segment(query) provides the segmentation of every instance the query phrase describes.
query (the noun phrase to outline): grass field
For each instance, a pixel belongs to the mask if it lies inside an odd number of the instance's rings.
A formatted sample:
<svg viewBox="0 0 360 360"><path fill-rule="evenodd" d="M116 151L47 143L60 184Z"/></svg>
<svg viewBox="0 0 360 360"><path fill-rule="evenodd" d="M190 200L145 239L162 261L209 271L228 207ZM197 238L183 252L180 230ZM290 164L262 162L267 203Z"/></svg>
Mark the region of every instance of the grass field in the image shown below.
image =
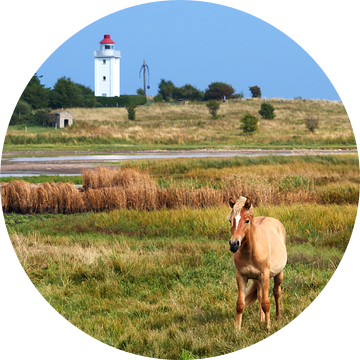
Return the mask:
<svg viewBox="0 0 360 360"><path fill-rule="evenodd" d="M236 293L235 270L227 243L229 235L225 220L228 211L227 207L198 210L192 209L164 210L152 212L142 212L131 210L116 210L108 213L69 215L38 215L29 217L20 215L6 215L11 240L21 263L33 283L46 300L61 314L73 324L93 337L111 346L133 353L151 357L173 359L185 359L209 357L229 353L256 343L282 328L300 314L316 297L328 282L340 262L351 234L357 210L357 205L332 206L294 205L281 207L263 206L256 209L256 215L269 215L279 218L286 226L289 259L284 272L282 306L283 320L275 321L274 298L270 293L272 326L270 333L258 320L258 304L245 309L242 332L237 334L234 329Z"/></svg>
<svg viewBox="0 0 360 360"><path fill-rule="evenodd" d="M175 104L155 103L138 107L136 121L128 121L125 108L97 108L89 109L81 108L67 109L74 113L74 126L66 129L40 128L29 128L25 135L23 126L9 126L3 150L23 150L31 146L33 150L86 150L90 149L99 151L112 150L186 149L213 148L241 149L246 148L260 148L264 149L275 148L356 148L355 138L345 108L341 102L317 100L292 100L270 99L266 101L274 106L276 117L272 120L261 119L258 113L263 99L248 99L244 100L232 100L227 103L221 103L218 120L212 119L204 103ZM240 129L240 119L247 112L259 117L259 133L252 136L245 136ZM304 120L310 116L318 117L320 124L319 128L314 134L305 129Z"/></svg>
<svg viewBox="0 0 360 360"><path fill-rule="evenodd" d="M239 334L234 327L237 291L232 255L228 247L229 227L225 219L230 208L223 204L208 206L166 206L150 211L137 205L137 199L120 209L70 214L52 214L47 211L37 214L25 214L5 213L5 220L11 240L20 262L36 288L57 311L78 328L95 338L111 346L135 354L157 358L186 360L222 355L247 347L271 335L295 319L318 295L330 280L341 260L350 239L356 216L359 190L359 169L357 155L325 156L310 156L209 159L200 159L128 162L122 165L123 177L115 171L89 172L75 182L81 183L90 191L115 188L120 185L129 190L140 179L142 183L150 182L156 189L176 191L192 191L201 189L222 192L232 186L233 191L249 191L256 204L255 215L273 216L284 223L287 233L288 262L284 271L282 306L283 319L276 322L274 298L270 290L272 328L267 332L265 324L260 324L257 303L245 309L242 330Z"/></svg>

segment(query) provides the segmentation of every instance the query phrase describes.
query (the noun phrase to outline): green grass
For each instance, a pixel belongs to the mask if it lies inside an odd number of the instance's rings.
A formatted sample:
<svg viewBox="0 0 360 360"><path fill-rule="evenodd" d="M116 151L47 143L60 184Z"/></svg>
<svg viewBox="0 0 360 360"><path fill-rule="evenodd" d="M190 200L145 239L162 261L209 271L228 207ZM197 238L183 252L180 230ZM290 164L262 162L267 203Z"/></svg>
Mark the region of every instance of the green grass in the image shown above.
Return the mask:
<svg viewBox="0 0 360 360"><path fill-rule="evenodd" d="M124 168L130 168L141 171L147 172L160 181L167 184L175 179L190 179L199 183L207 184L211 181L219 180L220 176L225 174L224 170L233 173L236 171L255 173L262 169L262 176L267 167L270 173L274 174L271 167L276 168L278 174L284 167L283 174L296 173L296 170L303 169L304 173L316 172L325 174L334 173L343 177L347 177L349 173L358 172L359 162L357 154L349 154L345 155L308 155L286 156L274 155L251 157L238 156L223 158L197 158L142 160L103 163L111 166L116 165L120 165ZM82 176L55 176L42 175L38 176L29 176L21 177L24 181L35 183L41 183L51 181L57 182L66 181L76 184L81 184L82 180ZM8 182L18 178L15 177L2 177L1 182ZM357 176L351 179L358 183Z"/></svg>
<svg viewBox="0 0 360 360"><path fill-rule="evenodd" d="M356 169L359 165L359 161L356 153L351 155L306 155L288 156L272 155L251 157L241 156L218 158L175 159L157 160L143 160L120 162L116 162L110 163L120 165L125 168L131 168L148 172L156 176L163 175L167 176L177 174L183 174L200 170L214 169L219 170L226 168L245 168L250 166L267 165L295 165L310 164L315 168L319 165L324 165L328 168L338 166L348 169L350 167Z"/></svg>
<svg viewBox="0 0 360 360"><path fill-rule="evenodd" d="M127 149L136 150L165 149L169 150L182 149L222 148L243 149L287 149L322 148L326 149L349 148L356 148L355 138L345 109L342 103L325 101L306 101L274 99L266 99L274 106L276 117L272 120L259 119L259 132L251 136L245 135L240 128L240 120L246 112L260 117L258 111L263 100L259 99L252 100L232 100L220 106L218 119L211 119L205 104L192 102L185 106L173 103L165 104L148 104L137 108L136 121L128 121L126 111L120 108L84 109L70 109L74 114L74 126L65 129L33 128L24 135L24 128L10 126L5 139L4 150L16 150L27 149L31 146L41 150L62 149L86 150L90 148L100 150L116 150ZM310 115L320 119L320 126L314 135L305 129L304 120Z"/></svg>
<svg viewBox="0 0 360 360"><path fill-rule="evenodd" d="M6 183L10 182L14 180L18 180L20 179L29 183L36 184L48 182L53 182L57 183L62 182L67 182L72 183L76 185L81 185L82 183L82 176L69 176L49 175L40 175L36 176L26 176L18 177L14 176L2 177L0 178L0 182Z"/></svg>
<svg viewBox="0 0 360 360"><path fill-rule="evenodd" d="M121 350L149 357L172 359L190 359L217 356L238 350L258 342L284 327L302 312L316 297L327 284L340 262L350 238L357 211L357 205L294 205L278 207L274 206L256 208L256 215L270 215L282 220L287 231L288 263L284 272L282 307L283 320L276 322L274 300L270 291L272 329L268 332L265 325L258 322L258 304L246 308L241 333L235 332L234 325L237 290L232 255L228 248L229 229L225 219L228 211L227 207L197 210L192 209L165 210L148 212L125 210L96 214L23 216L12 214L4 214L12 242L22 265L37 289L54 308L73 324L96 339Z"/></svg>
<svg viewBox="0 0 360 360"><path fill-rule="evenodd" d="M6 136L3 149L5 151L28 151L31 147L31 151L88 151L120 151L173 150L187 150L206 149L210 148L220 150L224 148L234 150L263 149L261 150L282 149L286 150L301 149L313 149L336 150L340 148L347 149L356 149L355 137L347 138L332 139L327 141L322 140L306 141L300 138L295 141L280 141L276 140L267 143L263 141L247 143L246 139L230 140L226 137L220 141L204 141L200 143L194 142L180 142L173 143L170 141L163 141L153 144L144 142L140 142L135 139L132 141L118 141L100 137L93 140L87 138L81 139L74 139L66 137L63 138L59 136L53 139L41 142L37 142L13 136L11 139Z"/></svg>

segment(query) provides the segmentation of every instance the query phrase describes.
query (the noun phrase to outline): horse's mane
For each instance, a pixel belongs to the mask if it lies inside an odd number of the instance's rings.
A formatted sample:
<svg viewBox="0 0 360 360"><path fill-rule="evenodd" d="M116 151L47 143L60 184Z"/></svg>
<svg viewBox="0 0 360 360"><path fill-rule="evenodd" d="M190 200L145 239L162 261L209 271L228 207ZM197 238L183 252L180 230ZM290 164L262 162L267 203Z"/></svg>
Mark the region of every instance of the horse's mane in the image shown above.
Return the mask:
<svg viewBox="0 0 360 360"><path fill-rule="evenodd" d="M228 215L227 220L232 221L241 211L244 208L247 198L241 196L236 202L231 210ZM253 214L253 208L252 203L249 209L248 210L248 214L249 212L252 216Z"/></svg>

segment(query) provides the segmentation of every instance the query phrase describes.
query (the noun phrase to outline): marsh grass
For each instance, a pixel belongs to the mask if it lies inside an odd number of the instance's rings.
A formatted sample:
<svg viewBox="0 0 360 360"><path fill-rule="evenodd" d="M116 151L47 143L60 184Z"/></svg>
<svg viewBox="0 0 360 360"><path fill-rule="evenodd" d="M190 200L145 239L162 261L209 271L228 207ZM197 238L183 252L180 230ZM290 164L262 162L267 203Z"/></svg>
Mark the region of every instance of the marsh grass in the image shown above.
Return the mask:
<svg viewBox="0 0 360 360"><path fill-rule="evenodd" d="M283 319L276 322L274 300L270 290L272 328L269 332L258 320L258 304L247 307L244 314L242 332L238 333L234 330L236 298L235 270L227 244L229 230L225 220L228 210L226 206L209 209L185 209L152 211L116 210L107 213L46 216L37 215L30 218L19 215L10 217L19 221L8 227L10 238L20 261L31 280L42 295L57 311L74 325L95 338L111 346L132 353L150 357L169 359L182 359L211 357L229 353L251 345L271 335L293 320L312 302L325 286L338 266L348 243L356 216L357 207L353 205L294 205L290 206L262 206L255 208L256 215L269 215L279 218L284 224L287 231L287 245L289 257L284 273L282 304Z"/></svg>
<svg viewBox="0 0 360 360"><path fill-rule="evenodd" d="M1 186L2 211L26 214L45 213L58 213L67 214L92 211L96 212L118 209L155 210L165 208L171 209L184 207L203 208L226 205L231 196L236 198L244 194L252 199L254 205L273 205L301 203L334 204L357 204L359 196L358 156L346 155L344 156L282 157L243 158L223 159L161 161L133 162L126 163L122 168L99 167L95 170L84 170L82 179L83 187L80 192L73 183L65 182L61 183L47 182L36 185L20 180L15 180Z"/></svg>

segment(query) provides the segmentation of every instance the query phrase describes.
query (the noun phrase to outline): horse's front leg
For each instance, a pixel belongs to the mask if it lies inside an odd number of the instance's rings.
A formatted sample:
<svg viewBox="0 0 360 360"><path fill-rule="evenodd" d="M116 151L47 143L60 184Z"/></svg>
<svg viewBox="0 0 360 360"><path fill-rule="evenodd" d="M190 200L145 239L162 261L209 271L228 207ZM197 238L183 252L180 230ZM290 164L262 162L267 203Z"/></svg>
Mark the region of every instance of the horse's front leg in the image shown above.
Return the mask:
<svg viewBox="0 0 360 360"><path fill-rule="evenodd" d="M263 322L265 321L265 314L262 308L262 304L261 306L262 300L262 290L261 283L259 281L255 280L253 280L256 285L257 289L257 298L259 302L260 317L260 321Z"/></svg>
<svg viewBox="0 0 360 360"><path fill-rule="evenodd" d="M283 280L283 272L282 270L279 274L274 277L274 286L273 291L275 299L276 305L276 315L277 319L281 319L282 318L280 308L281 289L281 284Z"/></svg>
<svg viewBox="0 0 360 360"><path fill-rule="evenodd" d="M268 269L261 273L260 280L261 284L262 292L261 306L265 314L267 329L270 330L270 302L268 297L269 291L270 269L269 271Z"/></svg>
<svg viewBox="0 0 360 360"><path fill-rule="evenodd" d="M241 329L242 315L245 308L245 297L246 287L248 279L245 277L241 275L240 275L237 270L236 274L236 278L238 287L238 296L236 310L236 329L239 330Z"/></svg>

